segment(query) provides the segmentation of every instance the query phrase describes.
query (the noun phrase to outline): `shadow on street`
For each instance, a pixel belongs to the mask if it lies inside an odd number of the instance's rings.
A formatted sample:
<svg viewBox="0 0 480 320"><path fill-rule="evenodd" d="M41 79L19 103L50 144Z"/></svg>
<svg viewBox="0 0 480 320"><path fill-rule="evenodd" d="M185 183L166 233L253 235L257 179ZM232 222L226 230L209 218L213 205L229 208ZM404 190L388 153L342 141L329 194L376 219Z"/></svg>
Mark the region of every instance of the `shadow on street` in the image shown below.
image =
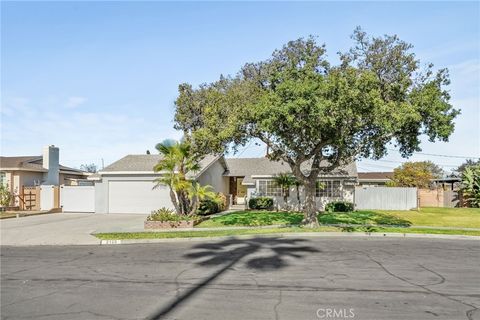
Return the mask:
<svg viewBox="0 0 480 320"><path fill-rule="evenodd" d="M176 297L166 305L159 308L150 315L147 319L162 319L197 294L204 287L208 285L213 281L242 260L245 265L249 268L261 271L270 271L280 269L290 265L286 258L301 259L306 254L320 252L316 248L306 245L307 239L293 238L289 239L274 237L257 237L250 239L241 239L231 238L220 242L210 243L202 243L193 247L192 251L185 254L184 257L195 260L195 264L202 267L219 268L214 273L180 295ZM252 255L261 251L262 255Z"/></svg>

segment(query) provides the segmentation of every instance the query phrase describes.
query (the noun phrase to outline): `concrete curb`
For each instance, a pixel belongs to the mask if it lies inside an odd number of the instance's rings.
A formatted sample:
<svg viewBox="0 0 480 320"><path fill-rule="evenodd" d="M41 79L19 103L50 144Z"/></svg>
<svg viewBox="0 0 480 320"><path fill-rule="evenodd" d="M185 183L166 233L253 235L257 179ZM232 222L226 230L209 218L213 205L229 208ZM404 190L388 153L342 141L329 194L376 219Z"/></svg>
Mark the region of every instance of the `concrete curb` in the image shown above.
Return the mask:
<svg viewBox="0 0 480 320"><path fill-rule="evenodd" d="M100 240L100 245L138 244L160 243L169 242L198 242L213 241L237 238L246 240L260 237L266 238L309 237L361 237L384 238L388 237L393 238L413 238L436 239L461 240L480 240L480 236L453 235L435 234L398 233L379 233L357 232L346 233L344 232L305 232L303 233L288 233L247 235L229 236L207 237L177 238L155 239L135 239L113 240Z"/></svg>

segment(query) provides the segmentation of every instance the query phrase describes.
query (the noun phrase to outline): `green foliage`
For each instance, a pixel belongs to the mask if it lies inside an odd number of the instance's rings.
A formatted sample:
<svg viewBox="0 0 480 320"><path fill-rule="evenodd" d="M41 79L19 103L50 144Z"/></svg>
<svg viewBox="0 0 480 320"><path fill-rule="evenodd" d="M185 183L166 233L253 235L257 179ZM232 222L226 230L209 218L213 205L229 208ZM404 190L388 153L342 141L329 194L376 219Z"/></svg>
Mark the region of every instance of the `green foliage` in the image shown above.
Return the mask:
<svg viewBox="0 0 480 320"><path fill-rule="evenodd" d="M448 71L444 69L435 72L431 63L422 71L420 62L411 51L412 46L394 36L370 37L358 27L352 36L354 43L350 51L340 55L341 64L333 66L326 60L326 48L313 37L291 41L278 50L274 51L269 59L254 63L248 63L233 77L222 77L216 82L202 85L195 89L190 84L181 84L176 102L175 126L191 137L194 147L204 152L220 153L232 146L234 150L254 138L263 141L271 150L268 157L274 160L282 160L289 164L294 175L306 186L306 223L316 223L314 198L315 181L320 173L327 173L357 157L378 159L386 154L388 142L394 142L404 157L420 150L420 134L428 135L430 141L447 141L454 128L453 120L460 113L449 104L450 96L446 88L449 83Z"/></svg>
<svg viewBox="0 0 480 320"><path fill-rule="evenodd" d="M406 162L397 168L395 168L392 180L388 185L398 187L407 187L428 188L431 183L431 179L435 178L436 172L439 173L435 170L436 165L429 161L424 161L422 162Z"/></svg>
<svg viewBox="0 0 480 320"><path fill-rule="evenodd" d="M210 199L203 199L202 201L201 199L197 212L197 214L202 215L207 215L214 214L220 212L220 206L218 202L214 200Z"/></svg>
<svg viewBox="0 0 480 320"><path fill-rule="evenodd" d="M476 161L471 159L467 159L464 163L462 163L459 167L454 170L453 175L461 177L466 168L473 166L480 166L480 159L479 159Z"/></svg>
<svg viewBox="0 0 480 320"><path fill-rule="evenodd" d="M273 199L268 197L257 197L255 198L251 198L249 201L249 207L250 209L254 209L267 210L272 208L273 206Z"/></svg>
<svg viewBox="0 0 480 320"><path fill-rule="evenodd" d="M0 187L0 205L4 207L9 206L11 203L13 199L13 195L10 191L8 186L3 184L1 184Z"/></svg>
<svg viewBox="0 0 480 320"><path fill-rule="evenodd" d="M480 208L480 165L476 165L474 166L467 166L462 175L462 191L464 196L468 203L471 207Z"/></svg>
<svg viewBox="0 0 480 320"><path fill-rule="evenodd" d="M188 216L181 216L175 213L175 211L164 207L152 212L147 218L147 221L152 221L169 222L188 221L192 218Z"/></svg>
<svg viewBox="0 0 480 320"><path fill-rule="evenodd" d="M352 202L344 201L335 201L328 203L325 207L325 211L328 212L347 212L354 211L354 205Z"/></svg>
<svg viewBox="0 0 480 320"><path fill-rule="evenodd" d="M154 168L154 172L163 172L162 176L155 180L156 184L154 188L160 185L165 185L169 187L170 191L170 197L178 215L193 215L197 210L200 201L207 199L216 199L217 195L211 190L212 186L201 186L198 182L187 179L187 173L200 170L199 163L199 157L193 150L190 143L186 140L179 142L172 140L166 140L161 143L157 144L156 149L164 156Z"/></svg>

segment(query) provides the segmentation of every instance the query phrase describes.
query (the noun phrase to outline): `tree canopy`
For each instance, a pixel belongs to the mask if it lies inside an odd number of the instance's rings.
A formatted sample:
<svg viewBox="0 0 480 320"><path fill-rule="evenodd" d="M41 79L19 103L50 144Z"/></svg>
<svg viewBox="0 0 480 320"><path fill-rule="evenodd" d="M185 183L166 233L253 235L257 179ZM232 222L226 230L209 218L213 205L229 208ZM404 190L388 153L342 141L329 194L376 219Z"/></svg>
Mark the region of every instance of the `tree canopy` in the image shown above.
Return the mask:
<svg viewBox="0 0 480 320"><path fill-rule="evenodd" d="M183 131L191 140L194 148L204 153L220 153L229 148L235 150L253 138L259 139L267 145L270 151L268 157L273 160L282 160L289 164L294 175L304 184L306 192L306 212L305 223L316 225L315 204L315 186L318 175L323 172L328 172L359 157L378 159L387 154L387 145L391 142L398 147L403 156L409 156L415 151L421 151L419 135L424 134L432 141L438 140L447 141L454 128L453 120L459 113L449 102L450 96L445 87L450 84L447 69L433 70L433 65L429 64L422 68L420 62L411 51L413 46L394 36L370 37L358 27L352 35L354 44L348 52L339 54L341 63L337 65L331 65L326 56L326 46L318 43L315 37L302 38L289 42L280 49L274 51L268 60L245 64L235 76L222 77L217 81L194 88L189 84L181 84L176 102L175 127ZM301 164L307 164L308 170L301 170Z"/></svg>
<svg viewBox="0 0 480 320"><path fill-rule="evenodd" d="M394 169L394 174L392 180L391 186L402 187L406 187L429 188L432 179L442 177L443 170L437 165L430 161L422 161L420 162L408 162L404 163L399 167Z"/></svg>

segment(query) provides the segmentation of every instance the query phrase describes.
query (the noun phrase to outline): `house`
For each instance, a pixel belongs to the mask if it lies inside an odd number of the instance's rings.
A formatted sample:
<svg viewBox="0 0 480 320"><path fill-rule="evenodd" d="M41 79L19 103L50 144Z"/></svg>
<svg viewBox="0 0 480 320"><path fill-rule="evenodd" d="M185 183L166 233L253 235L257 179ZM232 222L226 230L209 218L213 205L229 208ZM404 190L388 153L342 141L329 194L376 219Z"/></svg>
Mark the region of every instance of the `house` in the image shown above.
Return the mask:
<svg viewBox="0 0 480 320"><path fill-rule="evenodd" d="M161 159L161 155L129 155L113 163L88 179L95 182L95 213L148 213L162 207L173 208L168 187L160 185L154 189L154 180L161 176L163 172L154 172L153 168ZM261 195L273 197L276 204L283 205L281 190L272 180L275 175L292 171L286 163L273 161L263 158L248 158L232 159L221 156L207 156L200 163L200 170L196 172L189 172L186 177L196 180L202 185L211 185L215 191L231 196L232 204L245 204L248 198ZM354 187L357 181L357 172L355 162L326 175L318 176L326 187L317 189L317 206L322 209L326 203L335 200L342 200L353 201ZM292 188L289 193L288 202L293 205L297 204L296 188ZM301 202L304 198L304 193L301 189Z"/></svg>
<svg viewBox="0 0 480 320"><path fill-rule="evenodd" d="M86 179L89 174L80 170L64 166L59 164L59 148L52 145L44 148L42 156L20 156L12 157L0 156L0 176L2 184L7 186L14 195L20 196L23 192L23 188L27 187L43 185L58 185L65 184L69 185L77 183L79 180ZM15 200L15 205L18 205L18 196Z"/></svg>
<svg viewBox="0 0 480 320"><path fill-rule="evenodd" d="M161 176L162 172L154 172L153 167L162 159L162 155L128 155L108 166L96 174L89 177L89 180L93 180L95 184L95 213L149 213L154 210L164 207L173 209L173 205L170 199L170 192L167 186L160 185L154 189L154 180ZM227 169L224 156L207 156L199 163L201 170L195 173L191 172L187 174L187 178L196 180L203 185L211 185L215 191L228 194L228 180L222 176Z"/></svg>
<svg viewBox="0 0 480 320"><path fill-rule="evenodd" d="M281 188L275 184L273 178L280 173L291 173L290 167L287 163L280 161L272 161L263 157L261 158L234 158L226 159L228 170L224 175L229 178L229 194L232 195L234 203L239 204L243 204L250 198L256 196L266 196L274 198L274 203L280 206L284 206ZM357 171L356 164L353 162L345 166L340 167L328 174L319 175L318 179L323 187L318 186L316 191L317 207L322 210L326 203L337 200L343 200L353 202L354 190L357 179ZM300 204L298 203L296 186L293 186L288 192L288 205L291 207L298 207L305 199L304 191L302 187L299 188L300 198Z"/></svg>
<svg viewBox="0 0 480 320"><path fill-rule="evenodd" d="M379 187L386 186L387 182L391 181L393 177L393 172L359 172L358 175L358 183L360 186L367 187L374 187L378 186Z"/></svg>

